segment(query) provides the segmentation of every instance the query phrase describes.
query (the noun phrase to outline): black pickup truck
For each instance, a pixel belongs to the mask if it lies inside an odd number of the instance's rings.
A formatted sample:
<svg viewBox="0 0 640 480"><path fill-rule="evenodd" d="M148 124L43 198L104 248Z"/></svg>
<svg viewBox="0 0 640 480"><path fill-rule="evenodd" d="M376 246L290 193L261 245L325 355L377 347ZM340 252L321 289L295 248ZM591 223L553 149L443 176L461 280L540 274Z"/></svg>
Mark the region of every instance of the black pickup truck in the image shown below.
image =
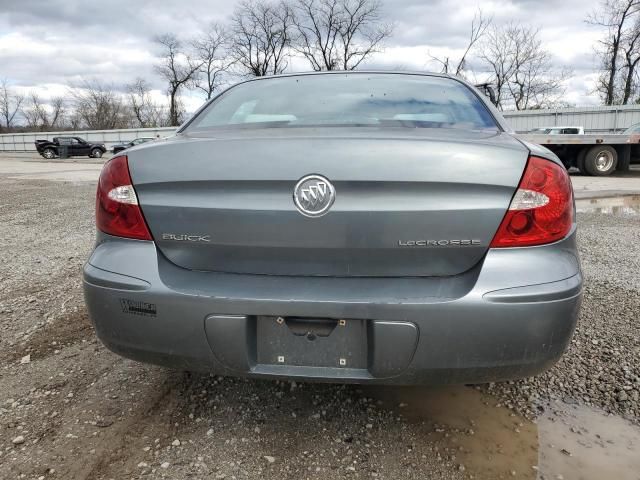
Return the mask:
<svg viewBox="0 0 640 480"><path fill-rule="evenodd" d="M41 156L48 159L52 159L59 155L59 148L62 144L67 147L68 156L88 156L94 158L100 158L106 151L105 144L92 144L79 137L55 137L52 141L46 140L35 140L36 149Z"/></svg>

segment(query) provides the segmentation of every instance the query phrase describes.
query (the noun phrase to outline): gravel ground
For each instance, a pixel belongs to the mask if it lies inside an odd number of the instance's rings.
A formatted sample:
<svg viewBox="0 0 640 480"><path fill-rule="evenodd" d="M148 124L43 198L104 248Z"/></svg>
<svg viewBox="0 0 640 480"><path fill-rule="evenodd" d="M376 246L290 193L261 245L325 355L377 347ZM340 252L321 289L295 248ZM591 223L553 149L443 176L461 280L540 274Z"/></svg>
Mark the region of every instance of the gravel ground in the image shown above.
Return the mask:
<svg viewBox="0 0 640 480"><path fill-rule="evenodd" d="M504 398L520 412L529 417L536 416L538 402L550 399L561 399L567 402L577 402L601 408L607 412L618 414L640 424L640 214L615 216L592 213L579 214L579 245L585 282L584 297L577 328L568 351L554 367L542 375L522 381L488 385L486 391Z"/></svg>
<svg viewBox="0 0 640 480"><path fill-rule="evenodd" d="M580 244L586 281L586 291L579 326L569 351L553 369L535 379L455 390L473 410L462 410L455 422L431 412L427 415L410 414L411 403L419 403L414 396L404 404L402 389L383 395L359 387L248 380L176 372L125 360L106 350L95 338L83 306L80 273L93 241L93 185L0 178L0 416L0 478L153 478L278 479L387 478L536 478L536 426L526 420L549 408L550 402L594 406L640 424L640 329L639 324L640 216L579 215ZM503 438L490 453L478 449L479 453L505 467L493 475L479 469L477 446L492 437L481 411L487 405ZM514 434L522 436L529 431L533 444L517 452L508 449ZM508 462L519 455L523 460L516 466ZM451 403L448 396L437 407Z"/></svg>

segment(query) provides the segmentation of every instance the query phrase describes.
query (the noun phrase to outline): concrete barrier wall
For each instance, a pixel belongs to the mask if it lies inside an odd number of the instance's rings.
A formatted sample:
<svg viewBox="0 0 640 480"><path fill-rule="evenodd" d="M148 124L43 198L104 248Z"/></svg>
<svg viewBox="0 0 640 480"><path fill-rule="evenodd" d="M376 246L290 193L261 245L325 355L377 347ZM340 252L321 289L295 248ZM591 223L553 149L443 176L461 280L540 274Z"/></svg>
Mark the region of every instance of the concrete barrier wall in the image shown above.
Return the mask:
<svg viewBox="0 0 640 480"><path fill-rule="evenodd" d="M82 138L91 143L104 143L108 150L115 144L127 142L139 137L155 137L158 135L165 137L175 134L176 128L172 127L167 127L165 128L150 128L128 129L104 130L91 130L56 132L41 132L6 134L0 134L0 151L13 152L29 152L36 151L35 144L35 140L40 139L52 140L54 137L65 136L77 136Z"/></svg>

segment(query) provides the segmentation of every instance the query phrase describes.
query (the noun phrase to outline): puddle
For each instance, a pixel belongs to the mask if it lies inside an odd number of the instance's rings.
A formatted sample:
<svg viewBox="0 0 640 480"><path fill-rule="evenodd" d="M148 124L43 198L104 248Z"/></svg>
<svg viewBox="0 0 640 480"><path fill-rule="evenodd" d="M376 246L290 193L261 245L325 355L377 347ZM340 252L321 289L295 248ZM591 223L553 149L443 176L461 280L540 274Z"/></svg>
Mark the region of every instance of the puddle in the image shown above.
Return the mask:
<svg viewBox="0 0 640 480"><path fill-rule="evenodd" d="M576 208L579 213L597 213L622 216L627 215L640 215L640 195L631 195L627 196L608 197L588 199L576 199Z"/></svg>
<svg viewBox="0 0 640 480"><path fill-rule="evenodd" d="M578 479L590 480L597 479L636 480L640 479L640 429L619 417L609 416L590 408L557 403L550 406L545 414L537 420L539 443L539 470L551 478Z"/></svg>
<svg viewBox="0 0 640 480"><path fill-rule="evenodd" d="M535 423L522 418L503 406L498 406L498 400L473 388L460 386L441 388L415 387L379 387L367 389L367 393L400 413L410 422L423 426L425 436L446 446L446 455L455 455L455 463L464 465L466 471L476 479L520 478L525 479L560 479L601 480L607 478L619 480L640 480L640 428L618 417L611 417L586 407L556 403L545 407L545 411Z"/></svg>

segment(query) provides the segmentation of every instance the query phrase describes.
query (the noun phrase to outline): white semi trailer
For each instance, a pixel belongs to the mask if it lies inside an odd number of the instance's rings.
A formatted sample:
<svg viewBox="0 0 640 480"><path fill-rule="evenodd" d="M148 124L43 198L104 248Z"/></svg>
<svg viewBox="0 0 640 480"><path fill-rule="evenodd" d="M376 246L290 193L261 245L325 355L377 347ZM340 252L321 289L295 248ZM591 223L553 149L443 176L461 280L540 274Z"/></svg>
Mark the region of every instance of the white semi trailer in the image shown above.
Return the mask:
<svg viewBox="0 0 640 480"><path fill-rule="evenodd" d="M628 171L632 162L640 161L640 128L637 134L633 127L627 130L632 134L584 134L583 127L563 127L559 133L550 128L548 133L536 132L517 134L519 138L529 142L542 145L553 151L561 160L567 169L574 167L578 168L584 175L603 176L609 175L615 171ZM494 88L488 83L483 83L474 86L483 94L487 96L495 106L496 102ZM575 130L576 134L570 133Z"/></svg>
<svg viewBox="0 0 640 480"><path fill-rule="evenodd" d="M526 141L542 145L553 151L562 161L567 168L576 167L583 173L587 175L602 176L609 175L615 171L628 171L632 160L640 159L640 134L633 134L629 135L621 134L550 134L529 133L516 135Z"/></svg>

